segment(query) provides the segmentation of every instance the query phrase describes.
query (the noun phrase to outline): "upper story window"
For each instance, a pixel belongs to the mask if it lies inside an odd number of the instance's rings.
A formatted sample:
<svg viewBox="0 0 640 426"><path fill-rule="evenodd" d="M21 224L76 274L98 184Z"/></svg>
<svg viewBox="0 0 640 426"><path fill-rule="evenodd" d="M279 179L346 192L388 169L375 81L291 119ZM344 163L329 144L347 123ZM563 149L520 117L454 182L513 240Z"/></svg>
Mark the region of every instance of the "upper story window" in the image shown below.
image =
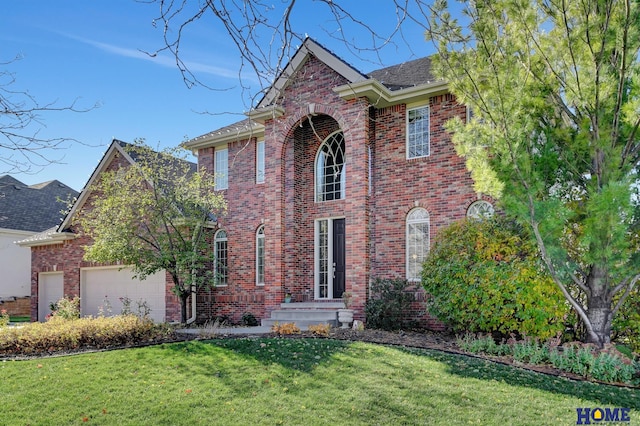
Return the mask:
<svg viewBox="0 0 640 426"><path fill-rule="evenodd" d="M214 271L215 275L215 281L217 286L226 286L228 283L228 246L227 233L223 230L218 230L214 236L215 264L214 262L215 267Z"/></svg>
<svg viewBox="0 0 640 426"><path fill-rule="evenodd" d="M430 153L429 110L430 112L429 105L417 108L407 110L407 158L409 159L427 156L431 154Z"/></svg>
<svg viewBox="0 0 640 426"><path fill-rule="evenodd" d="M492 204L484 200L480 200L473 203L468 207L466 217L470 218L482 220L483 219L492 217L494 214L494 208Z"/></svg>
<svg viewBox="0 0 640 426"><path fill-rule="evenodd" d="M218 190L223 190L228 189L228 148L224 147L225 148L216 148L215 153L215 165L214 163L215 171L215 188Z"/></svg>
<svg viewBox="0 0 640 426"><path fill-rule="evenodd" d="M343 133L338 131L327 138L320 147L317 154L315 163L316 191L316 202L344 199L345 195L346 178L345 173L345 143Z"/></svg>
<svg viewBox="0 0 640 426"><path fill-rule="evenodd" d="M419 281L422 269L422 265L429 251L430 241L430 220L429 213L424 208L416 208L409 213L406 220L406 253L407 257L406 262L406 267L407 279L411 281Z"/></svg>
<svg viewBox="0 0 640 426"><path fill-rule="evenodd" d="M256 183L265 183L265 141L258 141L256 144Z"/></svg>
<svg viewBox="0 0 640 426"><path fill-rule="evenodd" d="M256 285L261 286L265 285L265 239L264 224L257 229L256 235Z"/></svg>

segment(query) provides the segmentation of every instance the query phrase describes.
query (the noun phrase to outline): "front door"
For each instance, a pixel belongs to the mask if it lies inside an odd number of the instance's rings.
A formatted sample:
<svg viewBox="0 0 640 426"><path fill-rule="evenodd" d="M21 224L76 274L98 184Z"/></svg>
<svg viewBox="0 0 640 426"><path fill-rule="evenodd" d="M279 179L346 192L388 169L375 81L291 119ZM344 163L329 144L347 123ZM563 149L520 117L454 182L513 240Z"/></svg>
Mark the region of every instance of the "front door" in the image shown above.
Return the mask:
<svg viewBox="0 0 640 426"><path fill-rule="evenodd" d="M345 290L345 272L346 266L345 257L345 243L346 235L345 218L338 219L325 219L317 220L315 224L315 299L329 299L340 298Z"/></svg>

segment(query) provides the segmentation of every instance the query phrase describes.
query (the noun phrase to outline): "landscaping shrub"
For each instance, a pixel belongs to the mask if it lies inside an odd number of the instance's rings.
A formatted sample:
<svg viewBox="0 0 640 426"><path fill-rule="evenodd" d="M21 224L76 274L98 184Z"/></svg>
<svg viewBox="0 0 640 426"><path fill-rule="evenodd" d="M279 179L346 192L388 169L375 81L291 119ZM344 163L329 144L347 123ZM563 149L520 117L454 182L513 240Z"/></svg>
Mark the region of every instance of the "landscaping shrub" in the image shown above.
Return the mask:
<svg viewBox="0 0 640 426"><path fill-rule="evenodd" d="M10 317L7 311L8 310L1 310L0 313L0 327L4 327L8 325L10 321Z"/></svg>
<svg viewBox="0 0 640 426"><path fill-rule="evenodd" d="M396 330L404 328L410 328L413 326L412 322L407 320L405 316L409 310L414 298L413 293L407 291L408 288L414 285L403 279L386 279L376 278L371 285L370 294L365 306L365 311L367 327L388 330Z"/></svg>
<svg viewBox="0 0 640 426"><path fill-rule="evenodd" d="M427 304L429 312L457 332L480 332L507 335L512 333L546 339L561 333L564 328L563 320L569 311L565 299L539 263L537 246L522 227L503 217L497 216L486 220L465 220L457 222L440 232L423 266L422 283L429 297Z"/></svg>
<svg viewBox="0 0 640 426"><path fill-rule="evenodd" d="M243 326L257 326L260 324L259 323L256 317L250 312L245 312L242 316L241 321Z"/></svg>
<svg viewBox="0 0 640 426"><path fill-rule="evenodd" d="M49 318L57 317L62 319L69 320L78 319L80 316L80 298L76 296L73 298L65 297L59 300L54 304L52 302L51 307L52 313Z"/></svg>
<svg viewBox="0 0 640 426"><path fill-rule="evenodd" d="M328 337L330 333L331 326L328 324L317 324L313 325L309 325L308 328L309 332L310 332L315 336Z"/></svg>
<svg viewBox="0 0 640 426"><path fill-rule="evenodd" d="M525 338L524 340L498 344L494 340L490 335L476 335L469 333L457 339L458 346L467 352L494 355L511 355L514 360L525 363L542 365L549 364L558 369L585 377L590 377L599 381L615 383L619 382L637 385L640 372L639 365L623 357L603 351L594 353L595 348L577 343L567 344L562 347L558 347L550 341L544 344L535 339Z"/></svg>
<svg viewBox="0 0 640 426"><path fill-rule="evenodd" d="M158 325L134 315L122 315L112 317L84 318L73 320L66 320L61 316L53 316L48 322L26 324L21 327L8 327L0 329L0 354L9 355L23 354L28 355L34 354L76 350L82 348L104 348L116 346L130 345L169 336L171 332L165 325Z"/></svg>
<svg viewBox="0 0 640 426"><path fill-rule="evenodd" d="M277 322L271 327L271 331L279 335L284 335L299 334L301 330L295 323L285 323L281 324Z"/></svg>

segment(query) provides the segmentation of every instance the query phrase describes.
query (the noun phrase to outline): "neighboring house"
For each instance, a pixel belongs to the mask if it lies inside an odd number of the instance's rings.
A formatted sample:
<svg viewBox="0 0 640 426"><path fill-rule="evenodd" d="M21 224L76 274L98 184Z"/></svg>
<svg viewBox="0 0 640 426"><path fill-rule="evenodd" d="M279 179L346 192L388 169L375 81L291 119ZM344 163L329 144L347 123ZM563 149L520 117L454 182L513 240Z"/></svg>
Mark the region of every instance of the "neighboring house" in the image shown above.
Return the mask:
<svg viewBox="0 0 640 426"><path fill-rule="evenodd" d="M68 207L64 202L77 196L78 192L56 180L29 186L9 175L0 176L0 301L12 301L17 298L22 298L30 296L30 249L15 245L16 241L26 238L34 234L59 225L63 217L63 212Z"/></svg>
<svg viewBox="0 0 640 426"><path fill-rule="evenodd" d="M31 319L42 321L51 313L50 303L64 296L80 296L81 315L97 315L101 312L119 314L123 308L122 298L126 297L131 300L131 307L135 313L137 303L142 300L151 309L150 316L157 322L179 320L180 307L178 299L170 291L173 283L169 275L163 270L143 280L134 279L132 269L126 265L98 264L84 261L84 247L91 244L91 240L80 232L77 225L73 223L73 218L92 206L92 200L96 195L91 190L92 184L105 171L134 165L138 154L126 152L126 142L114 140L107 150L68 214L56 229L46 231L32 236L19 242L23 247L31 247ZM193 164L194 171L197 165Z"/></svg>
<svg viewBox="0 0 640 426"><path fill-rule="evenodd" d="M216 256L215 271L218 276L215 288L200 291L195 308L199 322L225 316L237 323L246 311L265 321L287 306L311 309L340 307L343 291L351 292L355 318L362 320L371 280L375 278L405 278L416 283L413 315L429 327L440 325L424 314L424 294L419 284L422 263L437 232L455 220L492 208L485 196L475 193L463 159L457 156L443 124L455 116L465 119L468 111L447 90L446 82L435 80L431 74L429 57L363 74L311 39L306 40L268 91L246 119L191 140L185 145L197 155L199 166L215 174L219 191L223 191L228 203L228 215L219 218L211 248ZM94 287L95 273L104 274L110 269L82 262L82 242L69 232L69 216L55 234L46 236L44 244L34 241L32 272L33 317L38 311L38 295L55 274L64 275L64 291L80 295L86 307L88 298L111 294L108 282ZM101 171L127 159L118 144L112 145L84 190L70 215L81 213L90 183ZM164 320L179 320L179 304L171 292L170 278L159 279L158 292L164 287ZM284 304L285 294L292 294L293 303Z"/></svg>

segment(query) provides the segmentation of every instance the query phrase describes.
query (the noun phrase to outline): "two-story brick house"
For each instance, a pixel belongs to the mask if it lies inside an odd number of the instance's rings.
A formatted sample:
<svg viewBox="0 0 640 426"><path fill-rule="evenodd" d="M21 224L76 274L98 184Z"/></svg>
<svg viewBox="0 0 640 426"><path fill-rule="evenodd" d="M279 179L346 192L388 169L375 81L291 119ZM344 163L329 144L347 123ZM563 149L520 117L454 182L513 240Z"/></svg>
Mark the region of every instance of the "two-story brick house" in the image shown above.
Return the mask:
<svg viewBox="0 0 640 426"><path fill-rule="evenodd" d="M466 108L447 92L446 82L435 80L430 73L430 58L419 59L364 75L312 40L307 39L258 105L248 114L250 118L191 140L185 145L197 154L199 166L215 173L228 201L228 216L220 218L214 244L221 279L217 287L199 302L199 314L212 317L226 315L237 321L246 310L263 319L280 306L286 294L291 294L294 302L337 302L345 290L352 293L356 318L362 319L370 281L373 277L419 279L421 265L434 235L445 225L490 205L473 191L470 177L442 125L453 116L466 117Z"/></svg>
<svg viewBox="0 0 640 426"><path fill-rule="evenodd" d="M442 125L455 115L465 119L467 110L447 91L447 83L432 78L429 57L363 74L311 39L307 39L247 119L192 139L185 145L198 156L198 166L216 174L218 190L223 191L228 203L228 215L220 217L212 241L218 279L215 288L201 291L190 311L201 322L223 315L238 323L246 311L263 320L281 307L287 294L307 308L340 306L343 291L351 292L356 319L363 319L369 284L375 277L419 279L421 264L436 233L451 222L492 206L473 190L471 178ZM82 259L83 236L77 239L72 228L61 226L56 232L27 242L32 247L32 318L44 312L37 294L47 294L47 279L59 278L64 294L86 296L113 285L119 267L86 264ZM162 300L155 301L157 319L180 320L177 300L171 292L171 278L165 274L158 274L152 287ZM90 184L102 170L132 162L115 142L100 163L70 214L77 214L91 197ZM416 294L418 303L422 295L417 285ZM72 223L69 216L62 225Z"/></svg>

